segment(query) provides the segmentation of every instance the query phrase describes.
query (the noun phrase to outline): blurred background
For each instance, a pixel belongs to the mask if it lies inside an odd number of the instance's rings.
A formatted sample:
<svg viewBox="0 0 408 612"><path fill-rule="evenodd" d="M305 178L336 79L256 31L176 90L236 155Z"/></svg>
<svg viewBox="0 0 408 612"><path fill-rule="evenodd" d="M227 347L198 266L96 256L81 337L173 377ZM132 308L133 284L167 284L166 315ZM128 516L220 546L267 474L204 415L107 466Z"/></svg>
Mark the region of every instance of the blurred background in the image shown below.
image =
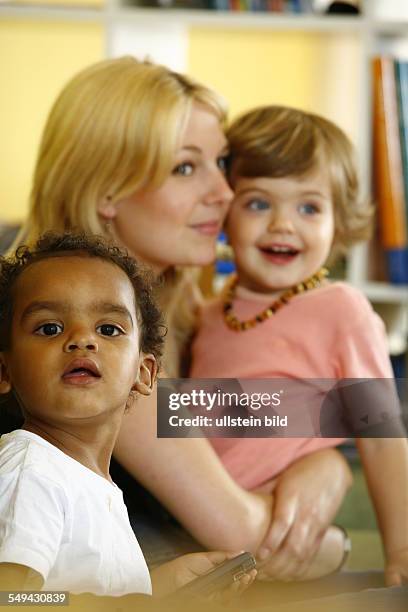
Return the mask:
<svg viewBox="0 0 408 612"><path fill-rule="evenodd" d="M100 59L130 54L142 59L148 58L194 76L219 91L228 100L231 118L252 107L264 104L284 104L319 113L338 123L350 136L357 148L364 193L376 202L379 211L376 234L371 244L356 247L335 272L363 290L386 322L391 354L397 376L406 377L406 358L408 327L408 246L407 234L408 182L408 0L366 0L343 2L320 0L31 0L6 2L0 0L0 225L6 242L26 214L31 178L40 137L50 107L61 88L80 69ZM359 554L350 562L356 566L378 565L381 561L380 547L374 533L375 521L363 490L364 485L357 464L355 468L357 484L339 516L343 524L359 531ZM385 174L388 178L386 184L377 179Z"/></svg>

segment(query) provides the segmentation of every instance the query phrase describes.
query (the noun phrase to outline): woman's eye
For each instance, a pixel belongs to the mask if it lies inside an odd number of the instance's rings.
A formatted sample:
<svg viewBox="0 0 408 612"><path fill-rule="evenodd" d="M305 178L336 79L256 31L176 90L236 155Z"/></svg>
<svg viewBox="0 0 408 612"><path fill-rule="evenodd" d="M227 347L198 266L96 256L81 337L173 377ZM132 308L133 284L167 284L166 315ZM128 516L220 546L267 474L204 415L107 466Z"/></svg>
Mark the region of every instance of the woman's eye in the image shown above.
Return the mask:
<svg viewBox="0 0 408 612"><path fill-rule="evenodd" d="M270 209L270 205L267 201L260 199L253 199L248 202L246 206L248 210L255 211L261 211L268 210Z"/></svg>
<svg viewBox="0 0 408 612"><path fill-rule="evenodd" d="M194 168L193 164L188 162L186 162L176 166L173 171L173 174L184 176L189 176L193 174Z"/></svg>
<svg viewBox="0 0 408 612"><path fill-rule="evenodd" d="M299 212L302 214L309 215L313 215L319 213L320 209L318 208L320 207L315 204L311 203L304 203L299 206Z"/></svg>
<svg viewBox="0 0 408 612"><path fill-rule="evenodd" d="M61 324L53 323L47 323L38 327L35 331L36 334L46 336L53 336L57 335L63 331L63 327Z"/></svg>
<svg viewBox="0 0 408 612"><path fill-rule="evenodd" d="M229 156L226 155L219 158L218 157L217 164L218 166L221 171L225 174L227 173L228 168Z"/></svg>
<svg viewBox="0 0 408 612"><path fill-rule="evenodd" d="M96 329L97 332L104 336L117 336L124 333L118 326L111 324L101 324L103 325L99 325Z"/></svg>

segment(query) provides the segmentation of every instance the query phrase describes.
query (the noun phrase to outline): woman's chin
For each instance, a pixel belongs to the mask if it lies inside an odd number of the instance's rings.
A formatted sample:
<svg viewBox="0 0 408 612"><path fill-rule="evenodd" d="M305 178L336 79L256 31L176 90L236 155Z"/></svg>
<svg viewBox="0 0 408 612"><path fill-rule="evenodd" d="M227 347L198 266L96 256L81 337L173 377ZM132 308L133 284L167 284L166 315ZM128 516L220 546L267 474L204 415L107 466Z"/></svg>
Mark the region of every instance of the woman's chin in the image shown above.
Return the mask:
<svg viewBox="0 0 408 612"><path fill-rule="evenodd" d="M194 257L189 265L197 267L205 267L211 265L215 263L215 250L213 253L201 256L202 257Z"/></svg>

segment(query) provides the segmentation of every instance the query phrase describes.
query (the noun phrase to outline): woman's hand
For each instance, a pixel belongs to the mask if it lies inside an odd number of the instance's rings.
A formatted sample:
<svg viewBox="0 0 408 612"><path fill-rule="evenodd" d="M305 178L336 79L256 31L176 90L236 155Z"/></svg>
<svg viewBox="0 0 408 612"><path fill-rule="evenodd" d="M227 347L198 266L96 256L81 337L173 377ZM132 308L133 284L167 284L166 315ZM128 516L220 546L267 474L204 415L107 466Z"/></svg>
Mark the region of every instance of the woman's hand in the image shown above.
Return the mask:
<svg viewBox="0 0 408 612"><path fill-rule="evenodd" d="M151 571L151 576L153 587L153 595L160 597L173 593L196 578L205 574L223 562L235 556L240 553L210 552L203 552L184 555L160 566ZM256 574L256 570L252 570L218 594L217 593L216 598L224 602L241 593L253 582Z"/></svg>
<svg viewBox="0 0 408 612"><path fill-rule="evenodd" d="M270 560L263 568L263 572L278 580L288 580L299 579L306 572L318 550L322 539L337 512L345 493L351 484L352 480L350 469L341 454L333 449L324 449L298 460L283 472L277 479L273 491L274 496L273 517L269 531L258 550L257 558L263 561Z"/></svg>

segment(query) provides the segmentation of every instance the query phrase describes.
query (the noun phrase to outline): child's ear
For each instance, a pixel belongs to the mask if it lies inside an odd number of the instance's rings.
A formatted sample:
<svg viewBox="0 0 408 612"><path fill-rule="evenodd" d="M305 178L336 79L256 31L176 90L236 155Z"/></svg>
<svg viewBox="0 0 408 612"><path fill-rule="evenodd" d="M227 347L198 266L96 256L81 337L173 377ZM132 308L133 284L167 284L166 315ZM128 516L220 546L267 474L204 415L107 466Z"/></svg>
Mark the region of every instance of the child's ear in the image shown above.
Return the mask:
<svg viewBox="0 0 408 612"><path fill-rule="evenodd" d="M132 391L135 391L143 395L151 395L157 375L157 363L153 354L143 354L142 352L140 360L138 374L135 382L132 387Z"/></svg>
<svg viewBox="0 0 408 612"><path fill-rule="evenodd" d="M0 394L4 394L8 393L11 389L11 383L10 379L6 365L3 353L0 353Z"/></svg>

